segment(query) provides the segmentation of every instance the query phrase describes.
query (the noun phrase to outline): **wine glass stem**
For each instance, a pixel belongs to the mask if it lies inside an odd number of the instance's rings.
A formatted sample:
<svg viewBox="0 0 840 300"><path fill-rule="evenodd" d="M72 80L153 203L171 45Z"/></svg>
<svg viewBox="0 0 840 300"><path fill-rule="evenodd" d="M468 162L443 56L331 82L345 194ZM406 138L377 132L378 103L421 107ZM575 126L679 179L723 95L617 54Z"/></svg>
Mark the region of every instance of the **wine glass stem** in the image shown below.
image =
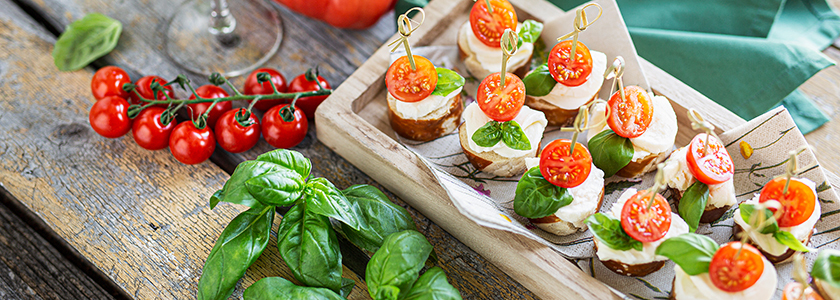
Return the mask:
<svg viewBox="0 0 840 300"><path fill-rule="evenodd" d="M231 14L226 0L211 0L212 2L211 20L209 29L210 33L217 36L220 40L225 39L230 39L229 35L232 34L237 22Z"/></svg>

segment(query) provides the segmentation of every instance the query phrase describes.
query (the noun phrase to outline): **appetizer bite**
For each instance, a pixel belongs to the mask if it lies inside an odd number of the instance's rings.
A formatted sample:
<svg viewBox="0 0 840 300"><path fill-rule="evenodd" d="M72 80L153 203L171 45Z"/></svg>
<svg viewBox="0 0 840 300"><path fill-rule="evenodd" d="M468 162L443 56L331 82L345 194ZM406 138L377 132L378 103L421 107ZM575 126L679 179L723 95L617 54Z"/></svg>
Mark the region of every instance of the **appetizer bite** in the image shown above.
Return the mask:
<svg viewBox="0 0 840 300"><path fill-rule="evenodd" d="M524 83L513 73L505 73L507 58L517 51L514 33L508 29L503 37L503 60L501 73L493 73L483 80L478 88L475 102L467 106L463 114L464 124L459 127L460 144L469 161L476 169L499 176L508 177L523 173L526 169L525 157L536 157L547 121L542 113L523 106L525 93Z"/></svg>
<svg viewBox="0 0 840 300"><path fill-rule="evenodd" d="M417 9L424 18L423 9L415 8L399 17L398 26L401 37L391 43L396 45L392 52L398 48L400 43L404 46L407 54L394 60L388 69L386 74L387 98L390 123L395 132L406 138L419 141L429 141L447 134L455 130L460 125L463 106L460 95L465 81L463 77L453 71L443 68L437 68L426 58L411 54L407 38L417 27L413 29L407 14Z"/></svg>
<svg viewBox="0 0 840 300"><path fill-rule="evenodd" d="M630 86L624 87L622 79L624 64L623 58L618 56L607 71L608 79L614 77L618 91L613 93L607 104L597 106L593 122L598 123L598 118L606 118L607 126L590 130L588 134L588 143L595 165L602 169L607 177L615 175L630 178L637 177L654 170L657 164L665 160L672 151L678 128L676 116L668 98L654 95L638 86Z"/></svg>
<svg viewBox="0 0 840 300"><path fill-rule="evenodd" d="M735 169L728 151L714 132L714 127L703 119L701 115L693 109L689 109L688 115L692 122L692 127L702 129L706 132L699 134L693 138L690 144L674 151L666 162L663 170L666 175L667 183L677 201L679 215L686 220L692 232L696 231L700 223L710 223L717 220L737 202L732 176Z"/></svg>
<svg viewBox="0 0 840 300"><path fill-rule="evenodd" d="M721 300L738 299L765 300L771 299L776 291L777 278L776 269L757 249L750 245L739 241L730 242L720 246L709 237L692 233L687 233L665 240L656 250L656 254L668 257L675 262L675 276L671 292L670 299L680 300L695 299Z"/></svg>
<svg viewBox="0 0 840 300"><path fill-rule="evenodd" d="M837 273L837 270L840 270L840 251L831 249L824 249L819 253L815 261L810 274L813 279L813 284L822 299L829 300L840 300L840 277ZM800 299L798 298L790 298L790 300ZM820 299L815 297L814 297L814 299Z"/></svg>
<svg viewBox="0 0 840 300"><path fill-rule="evenodd" d="M513 73L523 77L528 70L535 43L543 29L543 24L532 20L527 20L523 23L518 23L516 13L512 5L506 0L477 0L471 9L468 21L459 30L458 35L459 57L464 60L468 72L477 78L484 78L493 73L503 72L498 59L501 39L506 29L510 29L517 34L517 42L520 50L511 58L509 70Z"/></svg>
<svg viewBox="0 0 840 300"><path fill-rule="evenodd" d="M657 247L669 238L683 234L688 232L688 225L676 214L671 212L670 204L658 192L664 185L664 175L660 170L656 176L656 181L651 189L638 191L632 187L626 190L607 213L597 213L587 219L586 223L594 237L597 256L604 266L618 274L629 276L644 276L659 270L664 264L668 257L656 254Z"/></svg>
<svg viewBox="0 0 840 300"><path fill-rule="evenodd" d="M514 202L514 212L528 219L535 225L543 230L556 235L569 235L586 229L584 220L598 211L603 201L604 191L603 172L594 165L588 150L581 144L576 142L578 134L587 128L583 123L588 122L588 107L582 107L574 125L575 133L571 139L560 139L552 141L543 149L539 158L526 158L525 163L529 169L518 182Z"/></svg>
<svg viewBox="0 0 840 300"><path fill-rule="evenodd" d="M595 100L602 86L604 79L603 75L607 67L607 55L601 52L591 50L582 42L578 41L578 34L601 17L601 7L593 3L577 10L577 15L575 19L575 31L559 38L558 43L549 52L547 62L528 73L523 79L526 87L526 96L525 105L544 112L550 125L565 126L569 125L576 116L578 108ZM591 22L587 22L584 10L591 5L599 8L598 17Z"/></svg>

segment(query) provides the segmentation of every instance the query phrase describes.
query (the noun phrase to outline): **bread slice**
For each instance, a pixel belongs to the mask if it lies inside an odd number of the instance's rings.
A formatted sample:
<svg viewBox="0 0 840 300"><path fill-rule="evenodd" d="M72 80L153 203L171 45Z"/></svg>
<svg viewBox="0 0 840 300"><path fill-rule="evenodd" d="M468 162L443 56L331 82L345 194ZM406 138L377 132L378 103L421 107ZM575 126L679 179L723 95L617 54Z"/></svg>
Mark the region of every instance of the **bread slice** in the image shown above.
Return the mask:
<svg viewBox="0 0 840 300"><path fill-rule="evenodd" d="M412 140L421 141L429 141L453 132L461 123L461 114L464 109L460 93L450 99L441 107L427 115L418 119L407 118L395 110L397 100L392 97L388 97L389 117L391 125L395 132L401 136Z"/></svg>
<svg viewBox="0 0 840 300"><path fill-rule="evenodd" d="M620 275L635 277L640 277L645 276L657 271L663 267L666 261L655 261L647 263L639 264L627 264L622 262L611 260L607 260L605 261L601 261L605 267L614 272ZM597 244L596 242L595 247L597 253Z"/></svg>
<svg viewBox="0 0 840 300"><path fill-rule="evenodd" d="M545 231L555 235L562 236L569 235L586 229L581 227L577 227L572 223L561 219L554 214L542 218L534 219L529 219L532 224ZM604 189L603 187L599 196L598 204L592 214L598 212L603 202L604 196ZM577 199L573 200L577 202Z"/></svg>
<svg viewBox="0 0 840 300"><path fill-rule="evenodd" d="M711 223L721 218L733 205L728 205L721 207L715 207L711 205L707 205L700 219L700 223ZM683 194L683 191L680 191L674 188L669 188L676 201L675 204L679 208L679 202Z"/></svg>
<svg viewBox="0 0 840 300"><path fill-rule="evenodd" d="M526 172L525 157L536 157L541 145L541 143L532 148L532 150L525 155L520 157L510 158L504 157L494 152L488 152L478 153L471 150L468 145L469 137L464 123L459 128L459 138L462 149L470 162L475 168L487 173L493 174L497 176L505 177L509 177L521 174Z"/></svg>
<svg viewBox="0 0 840 300"><path fill-rule="evenodd" d="M545 115L549 125L567 127L571 126L578 113L578 109L569 110L558 107L553 104L541 99L526 95L524 104L536 110L542 111ZM597 98L598 92L597 90L593 95L591 99L587 101L584 105L589 104Z"/></svg>
<svg viewBox="0 0 840 300"><path fill-rule="evenodd" d="M823 297L824 300L840 300L840 299L832 298L830 293L827 290L829 287L826 286L830 284L822 280L817 278L813 278L813 282L812 285L819 295Z"/></svg>
<svg viewBox="0 0 840 300"><path fill-rule="evenodd" d="M459 58L464 61L468 72L480 81L494 72L492 72L482 67L475 54L470 48L468 42L465 37L465 34L471 34L471 32L463 32L466 30L472 30L467 26L461 26L458 33ZM530 57L517 65L508 65L507 70L521 78L523 78L530 69L530 62L533 55L533 51ZM501 63L501 47L499 53L499 63Z"/></svg>
<svg viewBox="0 0 840 300"><path fill-rule="evenodd" d="M792 255L797 252L790 248L784 253L778 256L771 255L765 251L751 240L747 242L752 245L762 253L771 263L776 264L783 264L792 261ZM737 240L740 238L740 234L745 231L739 224L735 223L733 227L733 234ZM804 245L809 245L812 236L815 230L811 230L809 234L805 239L800 241Z"/></svg>
<svg viewBox="0 0 840 300"><path fill-rule="evenodd" d="M652 153L645 157L638 159L634 159L624 167L617 172L616 175L627 178L632 178L639 177L649 172L656 170L656 165L666 160L670 155L672 151L670 149L659 153Z"/></svg>

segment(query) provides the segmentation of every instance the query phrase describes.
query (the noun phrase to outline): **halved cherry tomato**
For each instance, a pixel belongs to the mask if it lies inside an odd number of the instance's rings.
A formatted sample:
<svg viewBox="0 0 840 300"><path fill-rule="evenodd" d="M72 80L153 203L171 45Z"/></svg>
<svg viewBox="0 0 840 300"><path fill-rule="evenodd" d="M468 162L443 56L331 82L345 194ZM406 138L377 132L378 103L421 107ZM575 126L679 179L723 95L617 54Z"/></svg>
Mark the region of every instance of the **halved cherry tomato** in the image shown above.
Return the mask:
<svg viewBox="0 0 840 300"><path fill-rule="evenodd" d="M246 79L243 90L243 93L247 95L262 95L273 94L274 90L271 85L273 84L279 93L285 93L287 90L287 85L285 77L281 73L274 69L270 68L260 68L251 72ZM259 100L253 107L262 111L266 111L275 106L280 104L289 103L290 99L274 99L270 100ZM263 72L270 74L270 81L267 81L260 84L256 75Z"/></svg>
<svg viewBox="0 0 840 300"><path fill-rule="evenodd" d="M626 201L623 207L621 215L621 223L622 227L627 234L638 241L645 242L652 242L660 239L666 235L670 228L672 217L670 205L665 198L658 194L656 194L652 205L648 208L650 198L649 191L645 190L641 190Z"/></svg>
<svg viewBox="0 0 840 300"><path fill-rule="evenodd" d="M169 82L158 76L144 76L135 82L136 87L135 89L143 98L151 100L165 100L164 91L169 98L174 98L173 92L171 86L165 86L163 91L158 92L156 96L150 85L153 81L158 83L162 86ZM147 103L140 100L136 93L131 92L129 102L132 104L138 104L142 105ZM164 108L168 105L162 104L158 104L154 106Z"/></svg>
<svg viewBox="0 0 840 300"><path fill-rule="evenodd" d="M725 147L718 139L713 136L709 136L709 144L704 154L703 149L706 142L707 134L701 133L694 137L690 144L686 154L687 164L692 175L701 182L707 184L719 184L731 179L734 171L734 166L731 159Z"/></svg>
<svg viewBox="0 0 840 300"><path fill-rule="evenodd" d="M200 163L209 159L215 149L216 143L213 131L208 126L201 129L196 128L192 121L184 121L177 125L172 131L169 141L169 149L173 156L181 163L190 165Z"/></svg>
<svg viewBox="0 0 840 300"><path fill-rule="evenodd" d="M639 86L626 86L624 90L626 98L622 99L618 91L612 95L608 103L610 107L610 115L607 119L608 125L614 132L620 136L628 138L633 138L641 136L647 129L652 121L653 112L653 106L650 98L647 92Z"/></svg>
<svg viewBox="0 0 840 300"><path fill-rule="evenodd" d="M493 11L492 13L489 12L485 0L477 0L472 8L469 17L470 26L477 39L487 46L492 47L500 48L500 41L505 29L509 28L516 33L517 26L517 17L513 6L506 0L490 0Z"/></svg>
<svg viewBox="0 0 840 300"><path fill-rule="evenodd" d="M114 66L107 66L97 70L91 81L91 90L95 99L99 100L109 96L117 96L125 99L129 97L129 93L122 89L123 84L128 83L132 83L127 73L121 68Z"/></svg>
<svg viewBox="0 0 840 300"><path fill-rule="evenodd" d="M574 61L570 60L570 56L572 40L565 40L555 45L549 53L547 62L549 71L552 76L557 82L567 86L578 86L586 82L593 68L593 63L590 51L582 42L578 41L575 51L575 57Z"/></svg>
<svg viewBox="0 0 840 300"><path fill-rule="evenodd" d="M213 128L221 115L226 112L232 109L232 105L231 101L223 101L215 104L207 117L207 126ZM200 97L209 99L214 98L219 98L228 97L229 95L225 90L220 87L209 84L200 87L196 89L196 92ZM208 109L213 102L204 102L198 103L188 104L189 109L192 119L196 119ZM194 94L189 97L189 99L196 99Z"/></svg>
<svg viewBox="0 0 840 300"><path fill-rule="evenodd" d="M490 118L496 121L503 122L512 120L518 115L524 103L525 97L525 88L524 84L519 77L511 73L506 73L504 89L502 89L500 82L500 73L493 73L484 79L480 84L477 92L476 101L483 112Z"/></svg>
<svg viewBox="0 0 840 300"><path fill-rule="evenodd" d="M426 58L419 56L413 55L416 69L412 70L407 56L400 57L388 68L386 75L386 85L389 92L393 97L401 101L408 102L415 102L420 101L428 97L435 90L438 78L437 73L433 64Z"/></svg>
<svg viewBox="0 0 840 300"><path fill-rule="evenodd" d="M230 110L222 115L217 122L214 129L217 141L220 147L225 150L232 153L238 153L246 151L254 147L259 139L261 131L259 120L254 113L251 113L247 121L242 123L249 126L242 126L236 119L237 113L245 113L245 108L239 108L234 110Z"/></svg>
<svg viewBox="0 0 840 300"><path fill-rule="evenodd" d="M576 143L574 152L570 154L571 141L567 139L559 139L553 141L544 148L541 153L539 165L541 174L546 180L555 185L564 188L571 188L581 185L588 177L591 171L592 162L592 158L588 150L581 143Z"/></svg>
<svg viewBox="0 0 840 300"><path fill-rule="evenodd" d="M776 200L780 202L782 211L782 215L777 220L779 227L792 227L803 223L810 218L814 211L815 207L816 196L813 190L807 185L801 181L794 178L791 179L787 193L782 194L786 180L783 176L772 180L765 185L760 194L759 200L760 204L770 200ZM770 209L775 212L775 209L771 208Z"/></svg>
<svg viewBox="0 0 840 300"><path fill-rule="evenodd" d="M715 286L724 291L731 292L735 292L742 291L754 285L761 276L765 267L764 262L760 253L756 248L748 244L743 244L740 242L734 241L728 243L720 248L714 255L710 263L709 270L709 275L712 282ZM737 260L735 256L738 252Z"/></svg>
<svg viewBox="0 0 840 300"><path fill-rule="evenodd" d="M806 287L803 295L803 287L801 283L795 282L790 282L784 288L782 296L782 300L824 300L815 290L810 287Z"/></svg>

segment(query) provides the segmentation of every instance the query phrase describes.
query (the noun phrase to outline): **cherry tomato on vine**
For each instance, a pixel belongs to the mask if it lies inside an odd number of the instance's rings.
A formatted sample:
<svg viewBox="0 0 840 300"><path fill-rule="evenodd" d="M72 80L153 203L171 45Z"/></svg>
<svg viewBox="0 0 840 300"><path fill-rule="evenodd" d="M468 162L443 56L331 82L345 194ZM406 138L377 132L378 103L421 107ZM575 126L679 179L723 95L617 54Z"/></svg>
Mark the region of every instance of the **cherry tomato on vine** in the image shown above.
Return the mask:
<svg viewBox="0 0 840 300"><path fill-rule="evenodd" d="M784 288L782 296L782 300L824 300L813 288L809 287L805 287L804 294L803 293L803 285L798 282L790 282Z"/></svg>
<svg viewBox="0 0 840 300"><path fill-rule="evenodd" d="M169 147L170 151L175 158L182 163L191 165L200 163L206 161L212 154L215 149L216 143L213 132L208 126L202 129L196 128L192 121L184 121L179 124L173 129L169 139Z"/></svg>
<svg viewBox="0 0 840 300"><path fill-rule="evenodd" d="M788 188L788 192L783 194L783 191L786 181L785 177L780 177L772 180L765 185L760 194L759 201L761 203L772 200L780 201L782 214L777 220L779 227L792 227L803 223L809 219L815 210L816 195L810 187L798 179L792 178ZM774 213L776 209L770 208Z"/></svg>
<svg viewBox="0 0 840 300"><path fill-rule="evenodd" d="M150 86L153 81L158 83L162 86L169 82L158 76L153 76L145 76L139 79L135 82L136 90L143 98L153 100L165 100L164 93L163 91L157 92L156 98ZM145 104L145 102L141 101L133 91L130 95L130 104ZM166 94L170 99L174 98L171 86L165 86ZM154 106L164 108L168 106L165 104L158 104Z"/></svg>
<svg viewBox="0 0 840 300"><path fill-rule="evenodd" d="M725 147L718 139L713 136L709 136L705 133L701 133L694 137L689 146L686 156L687 164L690 171L697 180L706 184L717 184L722 183L732 178L734 170L734 165ZM708 136L709 144L704 154L703 149Z"/></svg>
<svg viewBox="0 0 840 300"><path fill-rule="evenodd" d="M89 119L92 128L100 135L107 138L117 138L126 134L131 128L132 121L128 118L127 113L129 105L125 99L117 96L107 96L96 102L90 110Z"/></svg>
<svg viewBox="0 0 840 300"><path fill-rule="evenodd" d="M298 99L295 105L298 108L303 110L307 118L307 119L314 120L314 115L316 108L329 96L323 95L325 96L316 96L302 97ZM289 84L287 92L292 93L300 92L317 91L319 88L318 83L314 80L310 81L306 79L306 74L301 74L294 78ZM317 79L325 89L331 89L330 85L325 79L318 75Z"/></svg>
<svg viewBox="0 0 840 300"><path fill-rule="evenodd" d="M641 136L647 129L652 121L653 111L653 106L650 97L646 91L640 87L636 86L624 86L625 99L622 99L618 91L612 95L608 102L610 109L610 115L607 119L608 125L614 132L620 136L628 138L633 138Z"/></svg>
<svg viewBox="0 0 840 300"><path fill-rule="evenodd" d="M763 272L764 264L761 253L751 245L734 241L728 243L720 248L713 256L709 268L709 275L712 282L715 286L724 291L731 292L735 292L742 291L754 285ZM737 258L734 256L738 254Z"/></svg>
<svg viewBox="0 0 840 300"><path fill-rule="evenodd" d="M127 73L121 68L114 66L107 66L97 70L91 81L91 90L95 99L100 100L109 96L117 96L125 99L129 97L129 93L122 89L123 84L128 83L132 83Z"/></svg>
<svg viewBox="0 0 840 300"><path fill-rule="evenodd" d="M287 90L287 83L285 78L281 73L274 69L270 68L260 68L251 72L246 79L243 90L243 93L247 95L262 95L273 94L274 90L271 85L273 83L279 93L285 93ZM272 100L260 100L253 106L262 111L266 111L275 106L281 104L288 103L292 99L276 99ZM256 75L263 72L270 74L270 81L267 81L260 84Z"/></svg>
<svg viewBox="0 0 840 300"><path fill-rule="evenodd" d="M251 113L247 122L248 126L242 126L236 119L236 113L245 113L246 109L242 108L230 110L223 114L218 120L215 126L215 133L217 141L220 147L225 150L232 153L238 153L246 151L255 146L259 139L261 130L259 121L255 114Z"/></svg>
<svg viewBox="0 0 840 300"><path fill-rule="evenodd" d="M638 241L645 242L652 242L660 239L666 235L669 230L672 219L671 209L669 204L666 199L657 193L654 198L652 205L648 208L650 197L649 191L645 190L641 190L627 200L623 207L621 215L621 223L622 227L627 234Z"/></svg>
<svg viewBox="0 0 840 300"><path fill-rule="evenodd" d="M491 14L489 11L485 0L477 0L470 11L469 18L470 26L476 38L484 44L490 47L500 48L500 42L503 32L508 28L515 32L517 27L517 17L513 6L506 0L490 0L493 11Z"/></svg>
<svg viewBox="0 0 840 300"><path fill-rule="evenodd" d="M268 111L263 117L261 128L265 140L271 145L277 148L290 148L296 146L305 138L308 127L308 123L306 117L300 109L294 109L294 120L290 122L284 121L280 114L281 108L290 106L288 105L276 106Z"/></svg>
<svg viewBox="0 0 840 300"><path fill-rule="evenodd" d="M515 75L511 73L506 73L504 89L500 84L500 73L493 73L484 79L480 84L477 91L476 101L483 112L490 118L496 121L503 122L512 120L518 115L524 103L525 97L525 87L523 82Z"/></svg>
<svg viewBox="0 0 840 300"><path fill-rule="evenodd" d="M232 109L232 105L231 101L223 101L215 104L207 117L207 126L213 129L219 117L224 113ZM200 87L196 89L196 93L203 98L219 98L228 97L229 95L225 90L220 87L209 84ZM193 120L197 120L199 116L205 112L213 102L203 102L201 103L195 103L187 105ZM189 97L190 101L196 99L194 94Z"/></svg>
<svg viewBox="0 0 840 300"><path fill-rule="evenodd" d="M167 125L162 125L160 118L165 109L158 107L150 107L143 110L133 121L132 130L132 134L136 143L143 148L149 150L158 150L168 147L171 131L176 125L174 120L170 121Z"/></svg>
<svg viewBox="0 0 840 300"><path fill-rule="evenodd" d="M554 185L564 188L571 188L581 185L588 177L591 170L592 162L592 158L589 152L582 144L576 142L574 152L570 154L571 141L567 139L557 139L548 144L541 152L539 165L542 176L548 181Z"/></svg>
<svg viewBox="0 0 840 300"><path fill-rule="evenodd" d="M578 41L575 51L575 58L572 62L570 58L571 47L573 40L564 40L553 47L549 53L547 62L549 71L555 81L567 86L579 86L586 82L593 68L593 63L590 50L582 42Z"/></svg>
<svg viewBox="0 0 840 300"><path fill-rule="evenodd" d="M386 74L386 85L389 92L392 96L398 100L406 102L418 102L428 97L435 90L438 78L437 73L433 64L427 59L421 56L413 55L416 69L412 70L407 56L400 57L391 64Z"/></svg>

